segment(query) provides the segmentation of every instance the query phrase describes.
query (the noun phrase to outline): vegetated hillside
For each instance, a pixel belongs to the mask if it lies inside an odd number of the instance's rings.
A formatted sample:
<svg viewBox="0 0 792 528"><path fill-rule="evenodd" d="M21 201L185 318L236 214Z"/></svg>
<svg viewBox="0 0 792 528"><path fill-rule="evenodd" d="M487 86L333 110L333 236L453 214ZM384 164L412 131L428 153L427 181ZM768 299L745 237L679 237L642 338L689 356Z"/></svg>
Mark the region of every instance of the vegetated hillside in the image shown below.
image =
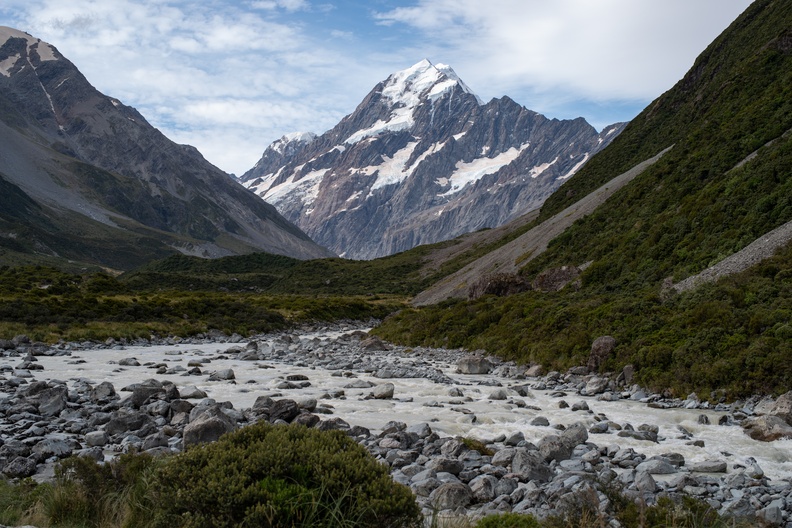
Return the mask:
<svg viewBox="0 0 792 528"><path fill-rule="evenodd" d="M225 257L209 260L182 255L176 255L148 263L119 277L120 282L134 291L167 290L247 292L305 295L392 295L406 298L412 296L524 232L538 214L536 210L495 229L485 229L451 240L430 245L423 245L404 252L373 260L325 259L301 260L264 253Z"/></svg>
<svg viewBox="0 0 792 528"><path fill-rule="evenodd" d="M709 398L709 390L724 388L732 398L756 392L782 392L792 383L792 270L792 250L787 246L776 257L738 275L677 295L662 286L695 274L792 219L792 134L783 135L792 128L792 3L757 0L700 56L686 76L633 120L617 139L550 197L541 210L539 221L549 218L619 174L673 145L670 151L591 214L579 220L549 244L547 251L524 266L514 281L530 282L543 272L569 265L584 267L578 284L549 294L535 290L504 298L487 295L475 301L453 301L421 310L407 310L386 322L379 333L403 342L481 348L513 358L561 368L585 362L592 341L600 335L613 334L619 346L604 368L615 372L629 362L638 367L638 381L683 396L692 389Z"/></svg>
<svg viewBox="0 0 792 528"><path fill-rule="evenodd" d="M148 338L152 335L170 335L187 336L212 332L248 334L282 330L295 324L322 321L379 319L399 308L401 300L390 298L382 299L376 296L293 295L238 291L173 289L163 290L156 287L134 289L121 281L104 273L68 273L44 266L16 267L0 266L0 342L23 334L35 341L55 342L61 340L71 341Z"/></svg>

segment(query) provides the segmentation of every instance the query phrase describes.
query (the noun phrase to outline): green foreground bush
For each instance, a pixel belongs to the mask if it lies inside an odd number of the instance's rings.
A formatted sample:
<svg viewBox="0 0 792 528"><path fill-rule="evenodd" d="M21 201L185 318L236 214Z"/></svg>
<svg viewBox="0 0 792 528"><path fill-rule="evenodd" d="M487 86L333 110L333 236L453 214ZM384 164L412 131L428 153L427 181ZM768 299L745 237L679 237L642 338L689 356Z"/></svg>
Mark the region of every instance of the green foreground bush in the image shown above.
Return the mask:
<svg viewBox="0 0 792 528"><path fill-rule="evenodd" d="M403 527L420 526L422 519L419 509L409 489L392 481L386 468L375 461L365 449L339 431L324 432L299 426L275 426L256 424L224 437L218 442L193 448L166 461L159 469L151 490L151 525L158 527L229 527L252 526L275 527Z"/></svg>
<svg viewBox="0 0 792 528"><path fill-rule="evenodd" d="M361 446L339 431L321 431L300 426L277 426L256 424L226 436L216 443L196 446L178 455L157 458L144 454L126 454L109 464L99 464L92 459L75 457L63 461L57 468L55 483L38 485L29 479L16 484L0 483L0 522L9 524L32 523L39 527L186 528L257 527L282 528L304 527L351 528L411 528L421 526L423 518L410 490L392 480L386 467L381 465Z"/></svg>

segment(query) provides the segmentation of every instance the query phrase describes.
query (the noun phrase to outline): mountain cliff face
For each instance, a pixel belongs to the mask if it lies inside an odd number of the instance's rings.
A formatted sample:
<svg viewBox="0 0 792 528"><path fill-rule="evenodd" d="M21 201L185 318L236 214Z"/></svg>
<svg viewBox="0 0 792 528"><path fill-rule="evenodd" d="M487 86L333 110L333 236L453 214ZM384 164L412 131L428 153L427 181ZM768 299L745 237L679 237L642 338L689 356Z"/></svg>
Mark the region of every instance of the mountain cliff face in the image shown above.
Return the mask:
<svg viewBox="0 0 792 528"><path fill-rule="evenodd" d="M440 241L483 228L498 226L536 207L599 150L619 134L624 125L616 124L599 133L583 119L560 121L530 111L506 97L483 104L447 65L434 65L426 59L378 84L349 116L323 135L297 134L285 136L268 147L255 167L240 177L241 181L321 244L348 258L370 259L402 251L418 245Z"/></svg>
<svg viewBox="0 0 792 528"><path fill-rule="evenodd" d="M195 148L173 143L152 126L136 110L98 92L73 65L52 46L25 33L0 26L0 176L4 185L27 199L38 212L39 222L28 223L32 216L14 214L10 203L2 216L5 246L24 251L71 258L124 268L177 250L208 257L262 251L304 258L330 256L330 252L316 245L301 231L226 174L206 161ZM117 255L101 255L109 242Z"/></svg>

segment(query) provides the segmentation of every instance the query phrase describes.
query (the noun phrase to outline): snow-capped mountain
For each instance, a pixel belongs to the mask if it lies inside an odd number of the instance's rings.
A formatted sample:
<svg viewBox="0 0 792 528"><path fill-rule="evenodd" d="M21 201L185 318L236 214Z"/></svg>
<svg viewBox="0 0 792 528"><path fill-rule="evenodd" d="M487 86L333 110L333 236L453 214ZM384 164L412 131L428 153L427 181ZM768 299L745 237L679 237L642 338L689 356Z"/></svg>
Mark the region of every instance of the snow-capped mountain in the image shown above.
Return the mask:
<svg viewBox="0 0 792 528"><path fill-rule="evenodd" d="M320 137L307 133L287 135L270 145L254 168L239 179L322 245L348 258L370 259L402 251L418 245L444 240L482 228L498 226L534 208L620 132L624 124L612 125L599 133L583 119L565 120L548 119L517 104L506 96L484 104L448 66L424 60L390 76L371 91L353 113Z"/></svg>
<svg viewBox="0 0 792 528"><path fill-rule="evenodd" d="M0 27L0 232L0 250L5 247L19 253L77 260L123 269L178 251L209 257L263 251L304 258L332 256L330 252L316 245L300 230L218 168L212 166L194 147L173 143L149 123L138 111L96 90L75 67L51 45L16 29Z"/></svg>

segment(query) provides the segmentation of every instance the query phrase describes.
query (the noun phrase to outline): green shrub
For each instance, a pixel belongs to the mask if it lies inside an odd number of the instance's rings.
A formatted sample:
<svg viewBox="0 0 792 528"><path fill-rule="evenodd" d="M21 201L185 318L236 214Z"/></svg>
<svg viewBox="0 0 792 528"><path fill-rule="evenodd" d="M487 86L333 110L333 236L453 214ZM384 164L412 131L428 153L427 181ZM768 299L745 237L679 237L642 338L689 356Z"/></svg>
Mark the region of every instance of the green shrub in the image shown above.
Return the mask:
<svg viewBox="0 0 792 528"><path fill-rule="evenodd" d="M504 514L487 516L479 521L474 528L540 528L538 521L532 516L513 513L506 513Z"/></svg>
<svg viewBox="0 0 792 528"><path fill-rule="evenodd" d="M409 489L392 481L386 468L375 461L364 448L339 431L324 432L299 426L276 426L256 424L226 436L216 443L198 446L167 460L159 470L149 498L152 526L165 527L227 527L250 526L285 527L397 527L420 526L423 517Z"/></svg>

